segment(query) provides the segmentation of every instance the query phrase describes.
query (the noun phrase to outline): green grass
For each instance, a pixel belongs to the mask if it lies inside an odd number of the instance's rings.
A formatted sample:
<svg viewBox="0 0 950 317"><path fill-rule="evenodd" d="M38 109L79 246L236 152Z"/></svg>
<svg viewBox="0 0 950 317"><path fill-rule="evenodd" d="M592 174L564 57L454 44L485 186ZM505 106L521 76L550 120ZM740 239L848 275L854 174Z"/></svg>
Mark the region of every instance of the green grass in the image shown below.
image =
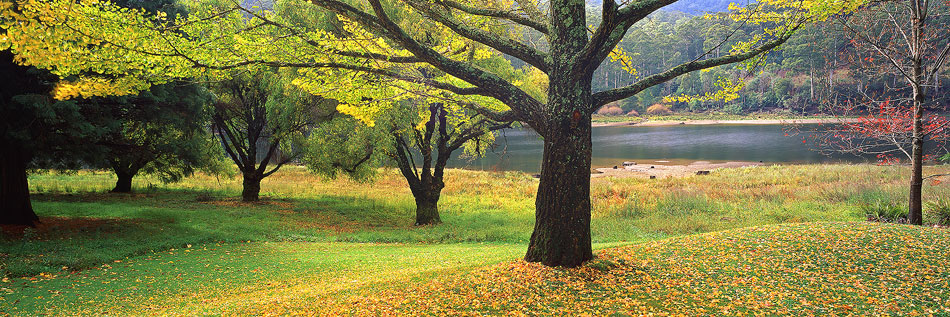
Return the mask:
<svg viewBox="0 0 950 317"><path fill-rule="evenodd" d="M136 314L147 308L158 314L187 314L194 311L245 313L259 306L293 309L319 302L338 302L427 281L466 276L476 268L518 258L524 251L534 221L533 204L537 180L523 173L498 173L449 170L441 204L443 225L414 228L412 197L396 171L384 169L372 183L320 179L297 167L289 167L263 181L264 202L250 204L239 202L240 180L197 175L180 183L164 185L145 178L136 180L134 195L107 193L115 181L110 173L89 171L70 174L38 173L30 176L34 205L44 224L34 230L4 235L0 241L0 311L16 315L55 314ZM622 246L692 234L774 224L825 221L864 221L867 205L880 201L903 202L907 173L903 167L859 165L791 165L718 170L707 176L663 179L601 178L592 179L592 236L598 248ZM939 222L940 197L950 196L950 185L928 184L925 192L927 222ZM926 173L946 173L949 167L928 167ZM285 289L307 293L301 300Z"/></svg>
<svg viewBox="0 0 950 317"><path fill-rule="evenodd" d="M403 283L437 275L443 275L516 258L524 250L524 246L504 244L464 244L420 245L286 242L270 243L253 243L206 244L199 247L167 250L129 259L117 260L83 272L50 274L0 284L8 293L3 295L0 307L13 308L0 310L15 315L57 314L72 315L137 315L144 311L153 314L221 314L226 306L228 311L239 312L254 307L248 305L260 297L275 292L295 291L298 295L341 299L358 289L384 289L394 282ZM458 256L468 252L477 253L477 257Z"/></svg>

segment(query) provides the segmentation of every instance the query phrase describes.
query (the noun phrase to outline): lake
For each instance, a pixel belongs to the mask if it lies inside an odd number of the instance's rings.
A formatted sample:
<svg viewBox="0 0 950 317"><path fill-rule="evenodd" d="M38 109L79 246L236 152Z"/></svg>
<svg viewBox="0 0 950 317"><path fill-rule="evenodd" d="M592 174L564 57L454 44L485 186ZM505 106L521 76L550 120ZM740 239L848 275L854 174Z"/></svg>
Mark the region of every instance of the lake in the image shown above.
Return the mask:
<svg viewBox="0 0 950 317"><path fill-rule="evenodd" d="M786 135L786 125L675 125L671 126L647 126L593 127L593 167L612 167L625 161L654 162L659 160L661 164L687 164L694 161L722 162L727 161L760 161L768 163L821 163L844 162L873 162L873 159L844 154L828 156L816 152L813 144L802 142L802 135ZM450 167L484 170L515 170L533 173L539 172L543 148L542 140L534 131L525 129L513 129L498 132L496 148L481 158L470 160L457 158L449 162Z"/></svg>

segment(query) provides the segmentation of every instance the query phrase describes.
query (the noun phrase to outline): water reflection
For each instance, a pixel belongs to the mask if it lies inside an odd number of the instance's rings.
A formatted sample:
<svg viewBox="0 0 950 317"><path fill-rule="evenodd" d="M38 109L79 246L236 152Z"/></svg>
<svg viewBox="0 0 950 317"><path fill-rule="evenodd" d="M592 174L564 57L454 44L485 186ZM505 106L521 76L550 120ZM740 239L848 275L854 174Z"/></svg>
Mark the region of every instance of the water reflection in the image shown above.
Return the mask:
<svg viewBox="0 0 950 317"><path fill-rule="evenodd" d="M665 160L690 162L699 160L710 161L761 161L769 163L817 163L840 162L867 162L873 160L846 154L826 156L814 151L815 147L809 143L803 143L801 135L786 135L786 126L778 125L678 125L672 126L637 127L593 127L593 167L604 167L617 165L624 161L644 161ZM455 159L449 162L449 166L485 170L518 170L528 172L539 172L543 147L542 140L534 131L518 129L502 131L498 136L495 150L476 160Z"/></svg>

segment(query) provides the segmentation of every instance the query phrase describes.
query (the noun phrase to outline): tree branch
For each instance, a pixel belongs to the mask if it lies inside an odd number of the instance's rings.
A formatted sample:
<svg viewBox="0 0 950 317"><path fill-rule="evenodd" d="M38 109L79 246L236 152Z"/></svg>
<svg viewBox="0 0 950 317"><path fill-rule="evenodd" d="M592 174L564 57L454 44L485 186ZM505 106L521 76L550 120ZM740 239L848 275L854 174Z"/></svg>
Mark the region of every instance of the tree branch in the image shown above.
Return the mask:
<svg viewBox="0 0 950 317"><path fill-rule="evenodd" d="M602 12L602 22L595 31L579 57L583 60L576 65L582 68L575 70L581 72L592 73L604 60L614 48L622 39L632 25L646 17L653 12L665 6L673 3L678 0L659 0L634 2L619 10L616 0L604 0Z"/></svg>
<svg viewBox="0 0 950 317"><path fill-rule="evenodd" d="M453 17L443 6L440 10L426 3L422 3L416 0L401 0L421 13L447 27L459 35L486 45L499 51L517 58L537 68L543 72L547 73L550 68L547 54L525 44L501 34L492 34L481 30L475 27L467 25ZM377 16L384 13L377 12ZM378 2L378 0L374 0L370 2Z"/></svg>
<svg viewBox="0 0 950 317"><path fill-rule="evenodd" d="M789 39L793 33L803 25L798 24L788 32L780 37L744 53L734 54L721 57L697 61L693 61L679 65L664 72L650 76L640 80L635 83L628 86L599 92L593 95L594 100L592 109L587 110L591 113L601 106L605 104L632 96L647 88L651 87L670 80L679 76L694 71L729 64L743 61L764 53L782 44Z"/></svg>
<svg viewBox="0 0 950 317"><path fill-rule="evenodd" d="M381 17L377 18L338 0L309 0L315 5L328 9L378 33L397 43L415 56L440 70L485 90L485 95L495 98L508 105L522 121L535 125L528 113L541 113L542 103L525 92L498 76L469 64L449 59L430 48L421 44L407 34L387 17L378 1L372 1L374 8Z"/></svg>
<svg viewBox="0 0 950 317"><path fill-rule="evenodd" d="M538 31L544 34L548 34L548 29L546 25L539 20L535 20L529 17L518 15L512 11L504 10L490 9L474 7L451 0L438 0L438 2L444 5L461 11L470 14L474 15L491 17L505 19L521 25L529 27Z"/></svg>

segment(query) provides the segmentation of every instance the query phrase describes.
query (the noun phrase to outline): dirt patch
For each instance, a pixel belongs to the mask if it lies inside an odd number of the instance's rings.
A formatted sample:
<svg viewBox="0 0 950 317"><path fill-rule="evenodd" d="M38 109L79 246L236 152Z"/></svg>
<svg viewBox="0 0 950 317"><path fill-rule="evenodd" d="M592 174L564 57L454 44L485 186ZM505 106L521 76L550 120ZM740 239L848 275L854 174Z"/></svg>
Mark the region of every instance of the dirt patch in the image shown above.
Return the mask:
<svg viewBox="0 0 950 317"><path fill-rule="evenodd" d="M200 201L201 204L225 207L251 207L274 206L283 209L282 212L293 212L294 204L286 201L275 201L263 200L252 202L245 202L237 198L225 198L225 199L205 201Z"/></svg>
<svg viewBox="0 0 950 317"><path fill-rule="evenodd" d="M77 232L94 231L105 233L114 233L130 226L138 226L145 220L137 219L105 218L92 218L78 217L74 218L62 217L41 217L39 222L35 227L31 227L23 225L0 225L0 230L2 238L7 239L22 239L27 232L34 237L38 239L43 239L52 236L67 236Z"/></svg>
<svg viewBox="0 0 950 317"><path fill-rule="evenodd" d="M114 201L138 201L144 198L150 198L158 196L152 193L115 193L105 192L103 193L33 193L30 195L32 200L43 201L79 202L91 202Z"/></svg>

